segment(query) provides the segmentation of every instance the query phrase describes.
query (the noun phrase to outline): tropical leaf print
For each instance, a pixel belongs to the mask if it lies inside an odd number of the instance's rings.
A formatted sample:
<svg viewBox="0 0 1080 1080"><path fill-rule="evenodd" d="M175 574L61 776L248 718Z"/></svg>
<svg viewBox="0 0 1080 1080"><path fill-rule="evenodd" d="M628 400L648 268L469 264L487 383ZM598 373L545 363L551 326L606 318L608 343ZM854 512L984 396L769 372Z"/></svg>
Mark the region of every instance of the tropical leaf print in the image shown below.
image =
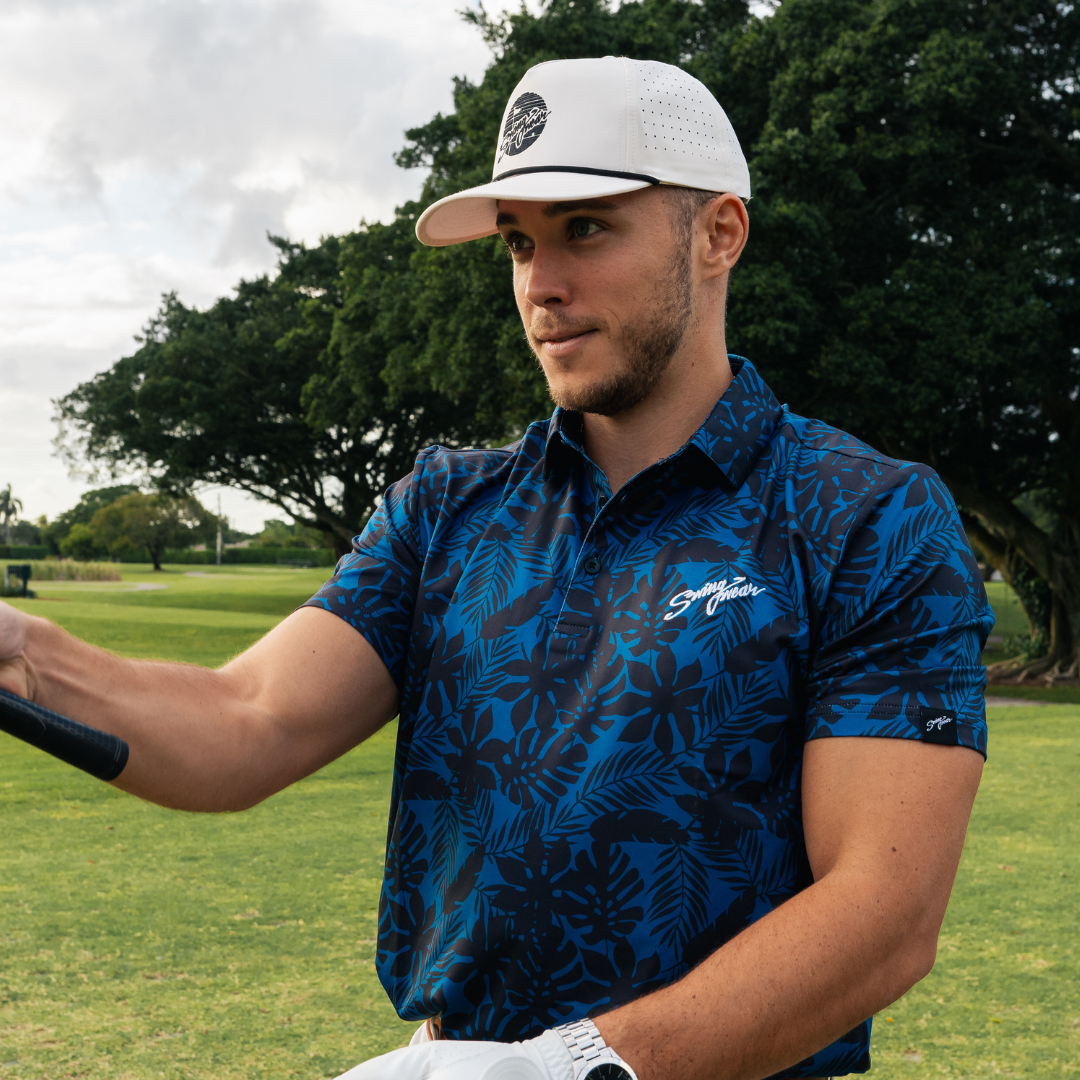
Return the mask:
<svg viewBox="0 0 1080 1080"><path fill-rule="evenodd" d="M803 835L800 780L806 740L842 736L918 739L924 705L954 714L957 743L985 750L980 650L992 618L949 492L928 468L887 458L842 432L783 409L749 363L734 360L737 377L693 439L676 455L642 472L615 494L585 451L580 417L559 411L508 448L479 451L426 450L410 476L395 484L331 580L310 602L347 619L375 648L400 688L400 719L377 955L379 976L403 1018L439 1015L450 1037L515 1039L629 1000L673 979L812 882ZM795 1075L835 1075L868 1067L868 1025L863 1025L796 1068Z"/></svg>

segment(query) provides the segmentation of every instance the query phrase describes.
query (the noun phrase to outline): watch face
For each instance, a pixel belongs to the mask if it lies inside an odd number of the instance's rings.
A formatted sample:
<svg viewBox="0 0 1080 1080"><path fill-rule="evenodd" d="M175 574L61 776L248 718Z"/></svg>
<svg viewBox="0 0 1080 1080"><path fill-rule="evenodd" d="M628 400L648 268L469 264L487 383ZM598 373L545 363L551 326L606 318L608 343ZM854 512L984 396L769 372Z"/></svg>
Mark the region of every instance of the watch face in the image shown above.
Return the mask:
<svg viewBox="0 0 1080 1080"><path fill-rule="evenodd" d="M582 1074L579 1080L632 1080L631 1074L622 1066L613 1062L602 1062L592 1067Z"/></svg>

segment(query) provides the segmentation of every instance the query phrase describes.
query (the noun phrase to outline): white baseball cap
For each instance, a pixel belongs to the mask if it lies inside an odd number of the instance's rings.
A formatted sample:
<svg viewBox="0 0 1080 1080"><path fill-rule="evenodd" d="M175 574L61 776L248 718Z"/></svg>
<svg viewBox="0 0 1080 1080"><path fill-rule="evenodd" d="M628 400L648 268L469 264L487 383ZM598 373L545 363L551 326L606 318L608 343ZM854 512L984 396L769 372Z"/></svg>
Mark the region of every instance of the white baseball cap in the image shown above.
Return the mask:
<svg viewBox="0 0 1080 1080"><path fill-rule="evenodd" d="M505 110L493 168L492 182L445 197L428 207L416 222L417 239L428 246L445 246L496 234L497 200L562 201L597 198L661 184L732 193L748 199L751 193L748 168L737 137L723 109L701 82L676 66L609 55L603 58L547 61L530 69L515 88Z"/></svg>

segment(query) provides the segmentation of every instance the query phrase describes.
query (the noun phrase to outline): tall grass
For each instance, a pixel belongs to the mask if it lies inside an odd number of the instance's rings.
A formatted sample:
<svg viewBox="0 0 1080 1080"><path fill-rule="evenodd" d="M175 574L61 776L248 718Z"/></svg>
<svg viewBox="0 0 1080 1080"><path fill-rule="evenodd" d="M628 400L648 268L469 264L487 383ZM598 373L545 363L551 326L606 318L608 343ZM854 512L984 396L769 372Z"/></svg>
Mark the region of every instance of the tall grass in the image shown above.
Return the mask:
<svg viewBox="0 0 1080 1080"><path fill-rule="evenodd" d="M80 562L72 560L31 561L32 573L30 581L121 581L120 568L115 564L107 563Z"/></svg>

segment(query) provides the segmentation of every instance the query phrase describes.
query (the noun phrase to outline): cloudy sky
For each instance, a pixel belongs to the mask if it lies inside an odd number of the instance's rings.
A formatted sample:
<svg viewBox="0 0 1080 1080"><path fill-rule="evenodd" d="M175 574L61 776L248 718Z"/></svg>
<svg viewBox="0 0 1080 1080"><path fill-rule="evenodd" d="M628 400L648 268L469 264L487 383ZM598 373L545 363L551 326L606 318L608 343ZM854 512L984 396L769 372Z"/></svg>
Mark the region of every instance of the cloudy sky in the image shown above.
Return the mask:
<svg viewBox="0 0 1080 1080"><path fill-rule="evenodd" d="M204 306L238 281L274 265L266 230L307 241L352 228L362 219L387 219L396 204L417 195L423 176L392 164L405 130L451 108L452 75L480 78L490 56L475 30L457 15L465 0L0 0L0 489L10 482L29 519L69 508L89 483L74 478L53 454L52 401L127 353L165 291L176 289L185 302ZM273 509L226 492L223 507L240 528L258 528Z"/></svg>

